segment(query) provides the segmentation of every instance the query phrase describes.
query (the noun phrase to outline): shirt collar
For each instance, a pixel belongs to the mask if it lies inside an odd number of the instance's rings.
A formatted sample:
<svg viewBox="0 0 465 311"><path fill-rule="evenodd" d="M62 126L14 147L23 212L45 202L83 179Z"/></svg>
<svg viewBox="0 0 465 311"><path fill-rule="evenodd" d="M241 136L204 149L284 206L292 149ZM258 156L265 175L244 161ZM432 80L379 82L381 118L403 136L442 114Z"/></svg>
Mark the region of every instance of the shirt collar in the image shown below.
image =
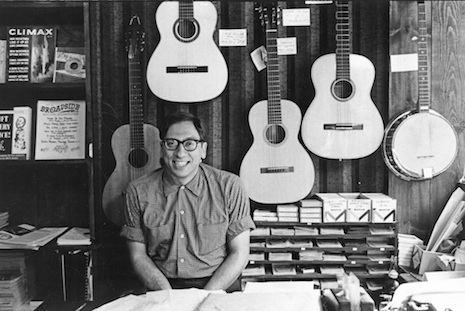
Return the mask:
<svg viewBox="0 0 465 311"><path fill-rule="evenodd" d="M163 190L165 197L166 197L170 194L179 190L182 186L173 179L171 175L167 173L165 168L165 170L163 173ZM203 177L204 173L202 167L203 166L200 166L196 174L192 180L184 186L186 188L191 191L194 195L199 196L200 192L200 186L201 174Z"/></svg>

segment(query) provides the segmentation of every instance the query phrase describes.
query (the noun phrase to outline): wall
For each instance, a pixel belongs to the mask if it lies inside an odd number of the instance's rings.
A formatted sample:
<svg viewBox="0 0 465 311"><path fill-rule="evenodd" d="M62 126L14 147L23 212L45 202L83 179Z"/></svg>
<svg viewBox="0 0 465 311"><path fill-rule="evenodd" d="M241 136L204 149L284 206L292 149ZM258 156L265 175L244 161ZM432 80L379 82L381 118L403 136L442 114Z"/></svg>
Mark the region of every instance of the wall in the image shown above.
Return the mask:
<svg viewBox="0 0 465 311"><path fill-rule="evenodd" d="M381 192L389 194L398 200L399 231L416 234L426 240L434 223L462 174L464 145L463 94L465 27L464 23L465 1L427 1L427 8L431 15L429 27L432 41L432 106L451 122L458 134L460 151L450 169L431 180L416 182L407 182L395 176L386 166L380 149L371 155L362 159L341 161L324 159L311 154L316 173L315 184L311 192ZM207 163L237 173L242 159L253 141L247 118L248 112L254 103L266 98L266 72L257 72L248 54L264 42L264 34L252 1L213 1L218 11L218 28L247 28L247 47L221 47L229 69L228 85L222 95L210 102L195 104L174 104L160 100L145 87L146 121L156 126L162 123L164 114L176 110L190 111L201 117L209 129L209 149ZM101 190L115 166L110 140L115 129L128 122L127 58L124 36L127 24L133 14L139 14L146 32L145 57L147 62L160 39L154 15L160 1L95 1L91 4L92 79L96 113L99 119L95 124L94 135L95 139L96 183L97 228L101 238L113 240L119 229L110 224L99 207ZM417 1L352 1L352 24L353 52L366 56L375 65L376 75L371 96L383 119L385 125L399 113L414 108L417 97L417 86L416 72L389 73L390 54L416 53L416 45L411 39L417 30ZM280 57L282 91L282 98L292 100L305 113L315 95L310 69L316 59L335 50L334 5L309 5L311 12L311 27L279 27L279 37L297 37L298 55ZM302 1L280 1L281 8L305 7ZM105 263L120 254L118 249L109 253ZM217 32L213 35L217 41Z"/></svg>

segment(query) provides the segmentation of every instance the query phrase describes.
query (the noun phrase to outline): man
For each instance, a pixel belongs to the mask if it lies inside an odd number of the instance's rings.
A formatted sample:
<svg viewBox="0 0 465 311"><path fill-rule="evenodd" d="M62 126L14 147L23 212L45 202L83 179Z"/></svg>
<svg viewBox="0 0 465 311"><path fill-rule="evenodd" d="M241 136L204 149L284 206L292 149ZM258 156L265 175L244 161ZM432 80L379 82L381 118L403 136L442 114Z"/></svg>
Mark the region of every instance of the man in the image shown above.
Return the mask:
<svg viewBox="0 0 465 311"><path fill-rule="evenodd" d="M167 117L162 132L162 156L164 167L131 182L127 188L126 199L125 224L120 235L126 238L131 262L136 273L149 290L196 287L208 290L235 290L240 288L237 280L248 261L250 229L256 228L250 216L249 200L238 176L201 163L207 154L207 144L204 130L199 119L187 113L178 112Z"/></svg>

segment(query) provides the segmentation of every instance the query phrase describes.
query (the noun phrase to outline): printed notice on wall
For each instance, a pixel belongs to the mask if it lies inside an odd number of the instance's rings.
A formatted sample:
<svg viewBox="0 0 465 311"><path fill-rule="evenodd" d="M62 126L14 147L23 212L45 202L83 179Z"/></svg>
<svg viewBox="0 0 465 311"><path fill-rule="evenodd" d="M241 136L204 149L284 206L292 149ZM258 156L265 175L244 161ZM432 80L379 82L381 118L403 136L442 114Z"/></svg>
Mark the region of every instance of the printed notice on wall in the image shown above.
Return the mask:
<svg viewBox="0 0 465 311"><path fill-rule="evenodd" d="M85 156L85 119L86 115L85 110L86 106L84 100L39 100L37 107L37 123L35 160L62 159L83 159Z"/></svg>

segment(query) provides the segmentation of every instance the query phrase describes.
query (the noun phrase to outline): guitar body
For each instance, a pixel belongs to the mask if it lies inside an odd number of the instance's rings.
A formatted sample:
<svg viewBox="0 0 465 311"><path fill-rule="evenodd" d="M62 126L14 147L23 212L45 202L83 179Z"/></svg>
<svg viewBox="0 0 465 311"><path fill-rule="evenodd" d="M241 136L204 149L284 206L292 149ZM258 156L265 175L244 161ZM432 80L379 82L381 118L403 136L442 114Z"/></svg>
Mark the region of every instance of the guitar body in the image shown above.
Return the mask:
<svg viewBox="0 0 465 311"><path fill-rule="evenodd" d="M453 163L458 151L458 137L452 125L445 118L435 111L430 109L429 112L420 113L414 110L408 111L403 113L389 123L386 129L383 144L383 157L388 167L399 177L406 180L422 180L431 178L443 172Z"/></svg>
<svg viewBox="0 0 465 311"><path fill-rule="evenodd" d="M210 100L220 95L226 86L228 77L228 70L224 57L213 39L213 33L215 29L217 20L217 12L215 6L209 1L193 1L193 24L185 26L180 25L178 13L179 1L164 1L159 6L156 13L156 21L160 34L160 41L149 60L147 70L147 83L152 92L158 97L166 101L186 103L194 103ZM191 26L192 30L185 34L179 34L177 29Z"/></svg>
<svg viewBox="0 0 465 311"><path fill-rule="evenodd" d="M240 176L244 183L249 196L252 200L266 204L274 204L295 202L306 197L313 187L315 174L313 163L308 153L300 143L298 139L299 128L302 117L299 107L290 100L281 100L282 112L282 124L280 125L285 132L284 139L278 143L270 143L268 138L274 125L267 124L267 100L256 102L249 112L249 123L253 137L253 143L243 159L240 169Z"/></svg>
<svg viewBox="0 0 465 311"><path fill-rule="evenodd" d="M361 55L349 54L350 72L350 81L336 81L336 53L321 56L314 63L311 70L311 76L315 89L315 96L304 116L302 123L302 138L304 143L310 151L321 157L331 159L355 159L365 157L377 150L383 140L384 127L382 117L370 97L375 75L375 69L370 60ZM345 90L336 90L338 82L345 84Z"/></svg>
<svg viewBox="0 0 465 311"><path fill-rule="evenodd" d="M113 134L111 142L112 149L116 162L116 166L105 185L102 197L103 208L106 216L115 224L119 225L123 225L123 212L125 205L125 192L129 182L160 167L160 144L159 131L155 126L148 124L143 125L144 136L146 142L144 148L138 149L134 149L130 147L130 124L120 126Z"/></svg>

